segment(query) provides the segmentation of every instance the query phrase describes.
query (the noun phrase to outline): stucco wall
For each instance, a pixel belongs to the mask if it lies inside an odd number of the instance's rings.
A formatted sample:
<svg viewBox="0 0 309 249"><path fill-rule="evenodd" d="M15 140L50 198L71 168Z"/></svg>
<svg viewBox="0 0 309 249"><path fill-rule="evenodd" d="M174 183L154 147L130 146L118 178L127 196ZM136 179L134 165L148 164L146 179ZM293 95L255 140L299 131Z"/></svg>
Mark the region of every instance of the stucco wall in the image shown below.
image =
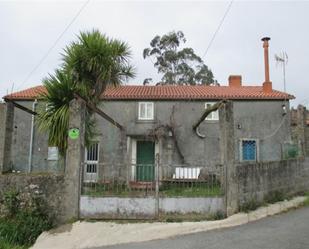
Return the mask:
<svg viewBox="0 0 309 249"><path fill-rule="evenodd" d="M192 124L199 119L205 109L205 101L155 101L155 121L145 122L137 120L138 108L138 101L107 101L101 104L101 108L118 122L126 127L126 135L133 137L140 137L149 134L151 130L160 125L169 124L172 113L173 105L174 109L175 130L180 149L185 159L185 163L193 166L206 167L215 171L221 162L220 155L220 140L219 121L209 121L205 120L200 127L200 132L206 135L205 139L199 138L192 129ZM281 144L290 140L289 114L283 115L282 105L285 103L280 101L234 101L235 152L236 161L240 161L239 154L240 139L245 138L254 139L258 139L259 146L258 151L258 157L260 161L266 161L281 160L282 154ZM98 128L102 135L99 139L101 147L100 154L101 162L105 162L101 166L101 173L106 175L108 170L106 165L113 165L115 171L119 170L116 164L125 165L130 161L131 153L126 142L120 143L121 131L101 118L97 116ZM170 163L177 164L182 164L179 154L176 149L174 143L170 137L164 135L160 142L160 157L162 165L166 165ZM123 151L124 145L124 151L128 150L127 156Z"/></svg>
<svg viewBox="0 0 309 249"><path fill-rule="evenodd" d="M142 198L116 197L94 197L82 196L80 200L81 217L86 218L154 218L156 214L156 200L154 197ZM159 210L160 214L165 214L172 213L183 214L196 213L209 215L221 211L222 213L224 209L223 198L219 197L205 198L200 198L177 197L173 198L159 198Z"/></svg>
<svg viewBox="0 0 309 249"><path fill-rule="evenodd" d="M282 143L290 141L290 122L289 113L283 115L282 105L287 104L283 101L256 101L252 102L246 101L236 101L234 104L234 121L236 145L235 148L235 157L236 161L240 161L239 155L240 143L240 139L243 138L258 139L259 146L258 157L259 161L276 161L282 159ZM288 105L286 109L290 109ZM240 128L238 128L240 124Z"/></svg>
<svg viewBox="0 0 309 249"><path fill-rule="evenodd" d="M131 152L126 137L139 138L145 138L156 126L169 124L173 108L174 107L175 130L179 146L187 164L198 167L206 167L214 171L218 171L218 166L221 162L220 151L220 140L219 121L204 121L200 127L200 132L206 135L205 139L199 138L192 129L192 124L198 120L205 109L205 101L155 101L155 120L151 122L142 122L137 120L138 101L106 101L101 103L100 108L125 127L125 133L121 133L120 130L101 117L96 115L97 122L98 140L100 144L100 157L99 172L100 176L126 174L124 165L130 163ZM289 117L283 120L282 111L283 101L234 101L235 145L236 143L235 158L239 161L239 138L259 138L259 160L264 161L281 160L281 144L290 139ZM12 148L12 157L14 170L27 171L28 165L31 123L31 115L15 107L14 130ZM32 171L36 172L41 171L53 171L62 170L57 162L47 161L48 140L46 135L39 132L36 126L34 132ZM162 165L175 164L183 164L172 139L166 133L159 142L160 152L160 158ZM31 109L33 101L22 101L18 103ZM278 132L269 138L261 139L272 134L279 127ZM237 128L240 123L241 129Z"/></svg>
<svg viewBox="0 0 309 249"><path fill-rule="evenodd" d="M237 166L237 178L236 182L238 183L238 196L239 204L241 205L246 202L253 200L261 201L270 194L274 192L279 192L287 195L291 195L309 190L309 157L304 159L293 159L274 162L268 162L253 164L241 164Z"/></svg>
<svg viewBox="0 0 309 249"><path fill-rule="evenodd" d="M30 151L30 143L31 131L32 115L28 113L17 108L15 108L13 131L12 148L12 161L14 170L24 172L28 172L29 168L28 162ZM35 122L36 118L35 116L34 123L34 130L33 137L34 135L33 143L31 172L54 172L61 171L60 165L58 161L48 161L48 137L45 132L40 132ZM28 108L28 109L32 109L33 101L19 101L18 103ZM39 103L35 108L36 112L40 108L44 108L44 103Z"/></svg>

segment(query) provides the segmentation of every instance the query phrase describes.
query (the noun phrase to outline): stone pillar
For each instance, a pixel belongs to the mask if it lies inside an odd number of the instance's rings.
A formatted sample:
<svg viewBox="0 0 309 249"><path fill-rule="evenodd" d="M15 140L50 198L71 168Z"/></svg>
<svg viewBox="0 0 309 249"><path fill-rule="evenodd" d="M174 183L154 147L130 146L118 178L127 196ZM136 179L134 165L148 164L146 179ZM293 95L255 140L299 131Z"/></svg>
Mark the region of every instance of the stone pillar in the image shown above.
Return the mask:
<svg viewBox="0 0 309 249"><path fill-rule="evenodd" d="M0 173L3 173L11 170L12 168L12 164L11 151L13 135L14 117L14 107L13 103L9 102L8 102L4 104L1 104L0 109L0 161Z"/></svg>
<svg viewBox="0 0 309 249"><path fill-rule="evenodd" d="M68 137L68 147L66 157L65 180L65 196L62 221L66 221L79 218L80 194L81 194L82 172L84 161L85 152L84 148L85 138L85 111L86 107L83 101L74 99L70 102L69 119L69 130L73 129L77 129L79 131L79 135L74 138Z"/></svg>
<svg viewBox="0 0 309 249"><path fill-rule="evenodd" d="M219 109L220 131L220 147L221 161L223 168L224 175L222 184L225 192L225 197L226 215L229 216L237 212L238 212L238 187L236 171L235 154L235 148L234 125L233 102L228 101Z"/></svg>

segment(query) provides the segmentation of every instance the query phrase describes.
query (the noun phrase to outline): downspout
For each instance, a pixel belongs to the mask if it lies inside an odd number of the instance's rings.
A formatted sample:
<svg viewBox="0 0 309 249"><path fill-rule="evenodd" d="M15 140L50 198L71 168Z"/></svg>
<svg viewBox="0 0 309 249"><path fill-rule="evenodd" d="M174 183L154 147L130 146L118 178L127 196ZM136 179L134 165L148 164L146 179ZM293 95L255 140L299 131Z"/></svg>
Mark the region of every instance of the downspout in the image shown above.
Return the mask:
<svg viewBox="0 0 309 249"><path fill-rule="evenodd" d="M34 123L35 117L36 116L32 115L31 124L31 129L30 142L29 149L28 166L28 172L31 173L32 169L32 158L33 148L34 132ZM35 107L37 104L37 100L36 98L32 105L32 111L35 112Z"/></svg>

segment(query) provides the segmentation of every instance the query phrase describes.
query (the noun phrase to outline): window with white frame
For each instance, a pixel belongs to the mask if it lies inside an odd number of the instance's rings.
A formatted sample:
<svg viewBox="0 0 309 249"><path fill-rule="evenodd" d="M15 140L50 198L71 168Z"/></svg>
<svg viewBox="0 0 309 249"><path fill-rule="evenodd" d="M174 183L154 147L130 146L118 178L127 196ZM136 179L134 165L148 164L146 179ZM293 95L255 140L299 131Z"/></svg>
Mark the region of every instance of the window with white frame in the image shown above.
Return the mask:
<svg viewBox="0 0 309 249"><path fill-rule="evenodd" d="M243 139L239 142L241 142L240 146L242 147L240 149L241 153L241 161L257 161L257 140L251 139Z"/></svg>
<svg viewBox="0 0 309 249"><path fill-rule="evenodd" d="M154 118L154 103L152 102L139 102L138 107L138 119L141 120L153 120Z"/></svg>
<svg viewBox="0 0 309 249"><path fill-rule="evenodd" d="M219 120L219 114L217 109L216 111L214 111L208 114L208 115L205 120L217 120L215 121ZM208 102L206 103L205 104L205 109L209 108L210 107L216 103L214 102Z"/></svg>
<svg viewBox="0 0 309 249"><path fill-rule="evenodd" d="M58 153L59 155L58 151L58 147L48 147L48 156L47 160L51 160L50 161L54 160L54 161L58 160Z"/></svg>

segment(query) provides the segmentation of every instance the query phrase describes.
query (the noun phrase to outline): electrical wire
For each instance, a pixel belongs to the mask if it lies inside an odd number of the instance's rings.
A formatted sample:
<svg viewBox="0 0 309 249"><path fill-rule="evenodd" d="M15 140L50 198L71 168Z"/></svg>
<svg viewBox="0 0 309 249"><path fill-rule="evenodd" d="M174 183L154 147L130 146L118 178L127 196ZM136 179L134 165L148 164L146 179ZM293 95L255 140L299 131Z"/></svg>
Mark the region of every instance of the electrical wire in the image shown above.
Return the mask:
<svg viewBox="0 0 309 249"><path fill-rule="evenodd" d="M58 37L53 44L41 58L37 64L36 65L25 78L22 82L17 88L18 91L29 79L32 75L39 67L48 56L50 53L55 47L59 41L67 31L72 25L79 16L81 13L83 11L90 1L91 0L87 0L81 7L70 22L65 28L61 34Z"/></svg>
<svg viewBox="0 0 309 249"><path fill-rule="evenodd" d="M224 22L225 19L230 10L234 0L231 0L221 20L210 41L202 57L200 58L204 58L208 52L216 37L216 36Z"/></svg>

